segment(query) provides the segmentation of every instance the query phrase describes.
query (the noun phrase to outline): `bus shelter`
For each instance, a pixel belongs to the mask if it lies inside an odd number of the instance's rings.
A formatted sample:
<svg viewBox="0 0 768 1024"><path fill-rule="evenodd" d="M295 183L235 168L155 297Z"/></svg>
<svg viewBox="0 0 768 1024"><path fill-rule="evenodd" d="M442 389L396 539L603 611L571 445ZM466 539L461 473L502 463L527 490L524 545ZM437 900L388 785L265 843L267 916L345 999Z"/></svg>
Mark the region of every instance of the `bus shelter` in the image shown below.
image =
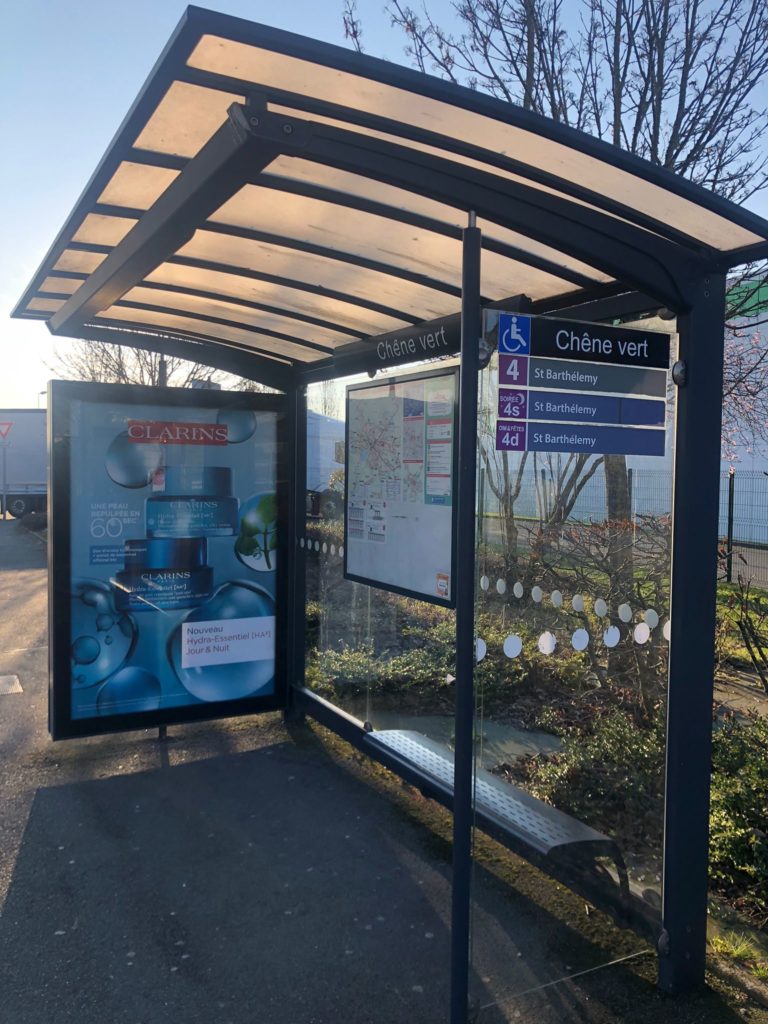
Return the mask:
<svg viewBox="0 0 768 1024"><path fill-rule="evenodd" d="M728 268L768 255L768 223L703 189L590 137L474 91L331 45L190 7L13 314L45 321L53 335L150 349L241 375L275 391L267 397L52 386L52 731L55 738L277 708L314 717L454 811L450 1020L466 1020L469 992L473 829L486 831L654 943L662 989L683 992L703 982L707 907L707 850L725 284ZM484 673L492 653L524 689L540 661L568 647L566 670L605 682L621 661L630 681L650 677L664 718L656 885L648 883L614 834L485 769L478 756L479 706L495 698ZM372 653L371 609L383 596L439 608L427 632L449 629L456 657L443 677L454 723L445 738L402 725L314 684L318 650L329 675L352 644L339 635L352 622ZM129 661L142 647L125 624L147 614L148 594L176 631L160 644L191 697L185 705L165 700L162 678L148 699L137 674L120 680L87 645L69 658L84 606L116 620L114 640ZM335 461L344 474L342 533L324 533L324 520L307 514L308 391L351 378ZM239 573L255 573L242 614L233 596L221 617L273 625L218 664L225 689L212 682L201 644L215 640L198 605L211 594L210 553L223 536L235 537ZM77 541L84 476L99 457L90 440L109 425L108 477L127 499L84 512L91 536ZM269 493L233 512L232 476L260 435L270 439ZM646 515L634 514L631 477L659 457L669 470L669 494ZM598 471L605 476L608 534L574 504ZM404 605L393 605L388 627L393 650L402 641ZM216 463L170 458L182 446L218 452ZM73 579L78 558L102 581L89 591ZM533 504L514 518L510 506L527 492ZM364 679L350 680L356 697L372 692ZM188 572L168 592L168 569ZM179 526L181 497L195 522ZM310 619L318 627L313 654L306 634Z"/></svg>

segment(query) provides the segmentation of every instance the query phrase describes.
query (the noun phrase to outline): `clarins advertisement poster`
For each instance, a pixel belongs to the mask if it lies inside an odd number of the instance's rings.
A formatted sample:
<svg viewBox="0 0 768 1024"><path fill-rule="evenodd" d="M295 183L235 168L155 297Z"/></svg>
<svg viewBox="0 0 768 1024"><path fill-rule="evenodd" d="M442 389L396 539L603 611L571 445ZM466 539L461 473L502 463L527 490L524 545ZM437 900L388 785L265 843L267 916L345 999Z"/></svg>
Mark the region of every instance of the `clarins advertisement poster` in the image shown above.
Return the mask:
<svg viewBox="0 0 768 1024"><path fill-rule="evenodd" d="M52 732L57 737L232 714L276 706L278 667L279 587L282 553L280 463L281 397L211 390L140 388L55 382L51 387L52 448L53 632L56 638Z"/></svg>

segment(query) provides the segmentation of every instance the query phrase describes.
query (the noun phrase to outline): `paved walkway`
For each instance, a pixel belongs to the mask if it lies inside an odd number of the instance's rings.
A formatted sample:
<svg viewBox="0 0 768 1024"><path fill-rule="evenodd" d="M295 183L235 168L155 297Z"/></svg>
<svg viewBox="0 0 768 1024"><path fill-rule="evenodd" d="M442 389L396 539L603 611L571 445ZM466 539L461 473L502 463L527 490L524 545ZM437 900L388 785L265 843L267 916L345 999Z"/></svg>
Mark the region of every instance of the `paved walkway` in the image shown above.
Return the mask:
<svg viewBox="0 0 768 1024"><path fill-rule="evenodd" d="M362 773L349 770L306 726L287 730L277 715L176 727L164 745L149 731L52 744L47 735L46 575L43 543L15 522L0 522L0 674L18 673L23 692L0 695L0 1024L442 1024L448 1020L450 877L445 845ZM473 994L481 1007L481 1024L523 1020L543 1024L662 1020L736 1024L743 1019L712 997L667 1016L651 984L616 966L565 984L509 1000L510 993L533 989L612 958L612 951L543 908L529 893L513 891L478 869L475 881Z"/></svg>

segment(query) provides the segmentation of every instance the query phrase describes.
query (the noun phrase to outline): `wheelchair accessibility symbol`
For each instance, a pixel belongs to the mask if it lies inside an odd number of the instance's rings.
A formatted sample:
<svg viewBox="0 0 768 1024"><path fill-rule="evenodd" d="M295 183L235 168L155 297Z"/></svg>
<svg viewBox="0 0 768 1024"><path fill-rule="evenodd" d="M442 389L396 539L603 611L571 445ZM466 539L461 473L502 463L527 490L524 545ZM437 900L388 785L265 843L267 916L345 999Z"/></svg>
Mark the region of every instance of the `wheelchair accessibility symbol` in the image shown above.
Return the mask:
<svg viewBox="0 0 768 1024"><path fill-rule="evenodd" d="M499 314L498 334L499 340L498 349L500 353L528 355L530 350L531 317L515 314Z"/></svg>

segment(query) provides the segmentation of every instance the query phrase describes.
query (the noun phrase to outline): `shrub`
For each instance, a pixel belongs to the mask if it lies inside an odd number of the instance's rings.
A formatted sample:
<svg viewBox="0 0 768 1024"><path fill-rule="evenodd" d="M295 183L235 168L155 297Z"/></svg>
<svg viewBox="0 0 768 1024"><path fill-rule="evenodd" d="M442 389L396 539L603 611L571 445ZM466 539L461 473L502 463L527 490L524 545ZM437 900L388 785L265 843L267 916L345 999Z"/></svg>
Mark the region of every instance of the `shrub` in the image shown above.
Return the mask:
<svg viewBox="0 0 768 1024"><path fill-rule="evenodd" d="M768 755L768 720L755 715L740 720L733 716L729 717L715 733L713 739L711 812L710 821L710 875L712 887L728 898L749 916L765 918L768 908Z"/></svg>

